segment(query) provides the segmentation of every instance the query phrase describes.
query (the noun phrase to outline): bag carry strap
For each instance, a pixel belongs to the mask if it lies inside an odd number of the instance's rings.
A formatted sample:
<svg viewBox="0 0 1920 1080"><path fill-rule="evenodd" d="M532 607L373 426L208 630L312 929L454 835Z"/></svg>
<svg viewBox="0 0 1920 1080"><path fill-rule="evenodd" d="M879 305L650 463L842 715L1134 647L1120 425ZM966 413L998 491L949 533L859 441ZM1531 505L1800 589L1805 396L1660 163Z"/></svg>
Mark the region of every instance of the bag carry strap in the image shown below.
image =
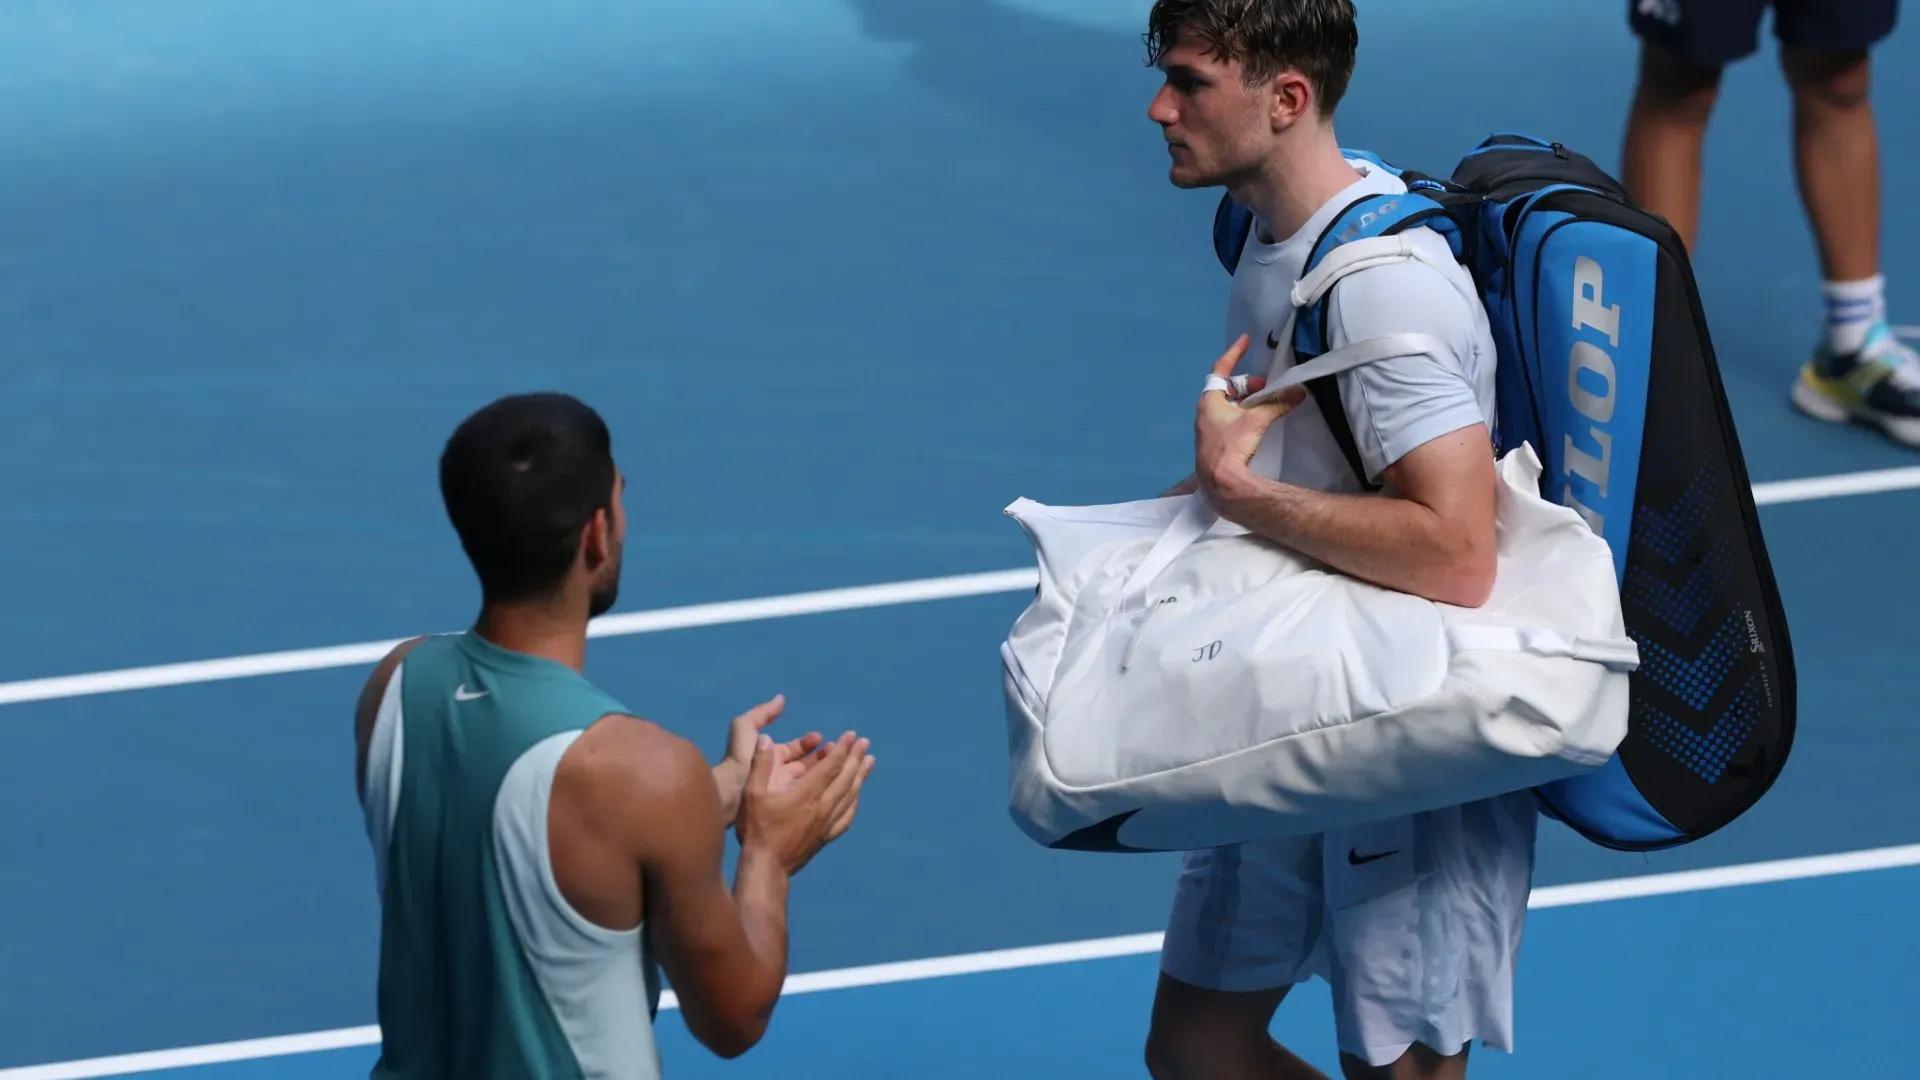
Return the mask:
<svg viewBox="0 0 1920 1080"><path fill-rule="evenodd" d="M1549 657L1568 657L1601 664L1617 672L1631 672L1639 668L1640 658L1636 643L1631 638L1605 639L1570 637L1550 629L1480 625L1450 627L1447 635L1454 651L1491 651L1520 652Z"/></svg>
<svg viewBox="0 0 1920 1080"><path fill-rule="evenodd" d="M1289 368L1260 391L1240 403L1247 408L1272 399L1290 387L1383 360L1416 355L1441 355L1446 346L1436 338L1425 334L1406 333L1385 335L1342 346L1307 363ZM1120 611L1136 600L1181 553L1211 530L1220 518L1201 492L1190 493L1179 515L1160 536L1118 594L1113 611ZM1258 476L1278 476L1280 432L1271 429L1250 464ZM1290 345L1281 351L1290 356Z"/></svg>
<svg viewBox="0 0 1920 1080"><path fill-rule="evenodd" d="M1265 402L1291 386L1338 374L1379 361L1418 355L1435 355L1447 351L1445 343L1430 335L1417 333L1394 333L1354 342L1324 354L1309 362L1291 367L1283 375L1241 402L1242 407L1252 407Z"/></svg>

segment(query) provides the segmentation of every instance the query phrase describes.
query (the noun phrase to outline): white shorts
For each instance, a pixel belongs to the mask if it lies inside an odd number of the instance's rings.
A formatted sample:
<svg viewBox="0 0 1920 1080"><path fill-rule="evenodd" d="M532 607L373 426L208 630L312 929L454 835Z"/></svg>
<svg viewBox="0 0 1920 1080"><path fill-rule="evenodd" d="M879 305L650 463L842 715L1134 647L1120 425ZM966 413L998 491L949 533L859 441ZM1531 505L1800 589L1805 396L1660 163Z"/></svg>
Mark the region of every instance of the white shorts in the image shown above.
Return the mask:
<svg viewBox="0 0 1920 1080"><path fill-rule="evenodd" d="M1535 795L1524 791L1481 802L1338 831L1190 853L1185 857L1163 949L1162 970L1180 982L1219 991L1269 990L1319 976L1331 985L1340 1049L1378 1067L1394 1062L1415 1042L1451 1056L1473 1040L1510 1053L1513 1048L1513 978L1531 884L1538 813Z"/></svg>

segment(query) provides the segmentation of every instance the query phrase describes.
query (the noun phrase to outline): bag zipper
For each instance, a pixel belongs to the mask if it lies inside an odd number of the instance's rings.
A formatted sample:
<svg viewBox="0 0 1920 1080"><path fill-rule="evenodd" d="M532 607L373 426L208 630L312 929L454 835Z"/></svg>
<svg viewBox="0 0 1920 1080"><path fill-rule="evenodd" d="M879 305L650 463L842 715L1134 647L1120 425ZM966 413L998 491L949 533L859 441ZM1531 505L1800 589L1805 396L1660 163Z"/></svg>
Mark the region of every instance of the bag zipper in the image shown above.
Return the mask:
<svg viewBox="0 0 1920 1080"><path fill-rule="evenodd" d="M1159 610L1166 605L1176 602L1177 597L1168 596L1155 601L1142 619L1130 641L1121 663L1121 672L1128 671L1135 657L1136 650L1143 639L1148 623Z"/></svg>

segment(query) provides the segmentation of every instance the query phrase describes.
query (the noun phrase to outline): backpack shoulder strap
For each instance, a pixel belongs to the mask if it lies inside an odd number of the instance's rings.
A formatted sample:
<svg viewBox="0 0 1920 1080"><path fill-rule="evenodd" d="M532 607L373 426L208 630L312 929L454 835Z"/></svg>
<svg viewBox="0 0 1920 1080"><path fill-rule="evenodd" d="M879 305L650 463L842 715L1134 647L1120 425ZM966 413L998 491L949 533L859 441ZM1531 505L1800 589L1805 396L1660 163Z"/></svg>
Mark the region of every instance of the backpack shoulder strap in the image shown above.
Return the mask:
<svg viewBox="0 0 1920 1080"><path fill-rule="evenodd" d="M1300 278L1307 282L1332 251L1353 241L1398 234L1414 227L1430 226L1447 238L1457 258L1463 243L1457 223L1449 216L1445 206L1412 189L1404 193L1368 195L1354 201L1336 215L1310 251ZM1381 488L1369 479L1343 405L1336 377L1329 376L1306 383L1335 441L1360 484L1369 492ZM1303 363L1329 351L1326 318L1337 277L1314 296L1295 298L1303 304L1295 321L1293 339L1296 362Z"/></svg>
<svg viewBox="0 0 1920 1080"><path fill-rule="evenodd" d="M1229 275L1235 272L1241 255L1251 233L1253 218L1252 211L1235 201L1230 194L1224 194L1216 209L1213 227L1213 243L1216 256Z"/></svg>

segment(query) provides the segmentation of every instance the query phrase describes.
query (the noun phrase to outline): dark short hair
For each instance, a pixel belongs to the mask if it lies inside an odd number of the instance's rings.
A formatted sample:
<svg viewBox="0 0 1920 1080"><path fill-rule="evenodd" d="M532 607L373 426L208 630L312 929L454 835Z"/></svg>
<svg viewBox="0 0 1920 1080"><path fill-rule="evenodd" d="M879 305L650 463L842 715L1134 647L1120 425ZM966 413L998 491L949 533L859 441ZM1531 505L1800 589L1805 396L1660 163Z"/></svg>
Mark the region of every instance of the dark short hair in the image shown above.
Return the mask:
<svg viewBox="0 0 1920 1080"><path fill-rule="evenodd" d="M1330 118L1346 91L1356 63L1358 32L1353 0L1156 0L1148 17L1148 29L1144 36L1149 64L1156 67L1175 44L1182 29L1208 42L1212 52L1223 61L1241 60L1249 87L1267 81L1289 67L1302 72L1315 88L1321 119Z"/></svg>
<svg viewBox="0 0 1920 1080"><path fill-rule="evenodd" d="M547 597L560 587L576 557L583 531L597 511L610 508L616 473L607 425L593 409L565 393L533 393L504 397L485 406L464 420L447 441L439 462L439 480L446 511L489 601L508 602Z"/></svg>

